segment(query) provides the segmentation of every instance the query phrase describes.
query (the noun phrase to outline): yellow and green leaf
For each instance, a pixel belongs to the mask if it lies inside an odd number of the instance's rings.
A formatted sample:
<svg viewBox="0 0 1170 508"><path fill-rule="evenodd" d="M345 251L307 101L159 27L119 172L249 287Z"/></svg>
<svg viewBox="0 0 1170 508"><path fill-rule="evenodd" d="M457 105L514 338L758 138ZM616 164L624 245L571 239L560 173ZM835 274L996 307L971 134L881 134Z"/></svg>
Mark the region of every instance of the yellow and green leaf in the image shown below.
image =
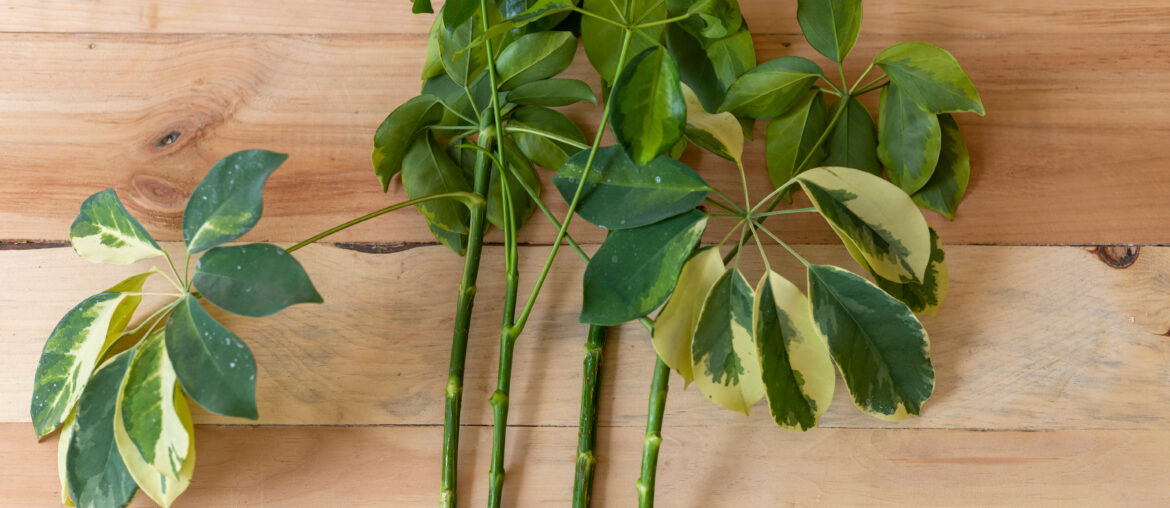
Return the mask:
<svg viewBox="0 0 1170 508"><path fill-rule="evenodd" d="M269 176L287 159L288 155L262 150L246 150L231 154L217 162L192 193L183 214L182 232L189 253L196 253L238 238L251 229L258 221L262 212L262 189Z"/></svg>
<svg viewBox="0 0 1170 508"><path fill-rule="evenodd" d="M160 330L147 338L140 344L122 383L114 424L115 437L119 452L131 475L146 494L158 504L168 507L189 484L192 461L188 454L193 448L193 435L183 417L184 412L190 420L185 399L165 349L164 333Z"/></svg>
<svg viewBox="0 0 1170 508"><path fill-rule="evenodd" d="M63 506L76 506L70 495L67 474L67 454L72 437L76 429L75 420L75 409L66 419L61 427L61 431L58 437L58 453L57 458L58 474L61 490L60 495Z"/></svg>
<svg viewBox="0 0 1170 508"><path fill-rule="evenodd" d="M753 309L754 295L746 280L737 268L730 268L722 274L709 291L696 325L691 351L692 367L695 383L708 398L724 408L748 414L751 407L765 396L765 392L753 332Z"/></svg>
<svg viewBox="0 0 1170 508"><path fill-rule="evenodd" d="M655 47L638 54L628 63L615 84L610 101L611 127L615 137L635 164L640 166L646 164L675 145L684 135L687 122L687 109L680 84L678 70L671 55L663 48Z"/></svg>
<svg viewBox="0 0 1170 508"><path fill-rule="evenodd" d="M76 427L71 437L66 455L66 476L71 498L82 508L101 507L120 508L128 505L139 488L120 457L114 434L114 423L120 386L134 353L133 348L115 356L95 372L79 401L76 416Z"/></svg>
<svg viewBox="0 0 1170 508"><path fill-rule="evenodd" d="M82 204L80 212L72 224L70 230L70 241L75 251L82 257L90 261L114 264L128 264L165 254L162 249L145 229L124 207L114 190L106 189L91 196Z"/></svg>
<svg viewBox="0 0 1170 508"><path fill-rule="evenodd" d="M936 114L960 112L974 112L983 116L984 109L979 95L973 83L954 57L944 49L924 42L905 42L885 49L874 58L874 63L885 71L891 80L901 88L920 106L928 112Z"/></svg>
<svg viewBox="0 0 1170 508"><path fill-rule="evenodd" d="M698 146L720 157L737 162L742 160L744 141L743 130L734 115L725 112L713 114L706 111L695 94L690 87L683 85L682 89L686 104L686 125L685 132L686 138Z"/></svg>
<svg viewBox="0 0 1170 508"><path fill-rule="evenodd" d="M63 423L82 394L87 383L102 357L123 331L140 303L142 297L134 293L140 292L145 281L153 272L147 272L129 278L106 291L90 297L78 304L63 317L50 335L43 349L34 379L31 417L38 437L45 436Z"/></svg>
<svg viewBox="0 0 1170 508"><path fill-rule="evenodd" d="M680 374L688 386L693 380L691 349L696 325L704 303L711 288L724 272L724 266L718 248L710 247L697 251L683 266L672 295L655 320L652 336L652 341L658 355L669 366Z"/></svg>
<svg viewBox="0 0 1170 508"><path fill-rule="evenodd" d="M754 333L762 377L772 418L780 426L787 429L804 431L816 426L819 419L831 403L835 387L835 374L827 347L813 324L808 300L794 284L776 273L769 271L757 285L754 307Z"/></svg>
<svg viewBox="0 0 1170 508"><path fill-rule="evenodd" d="M900 282L923 281L930 257L930 237L928 227L921 213L910 198L900 189L881 178L859 170L836 167L821 167L804 172L796 178L818 210L843 240L853 243L872 269L884 278Z"/></svg>
<svg viewBox="0 0 1170 508"><path fill-rule="evenodd" d="M881 419L893 421L917 414L934 389L934 373L929 354L929 341L925 330L909 308L860 276L834 266L812 265L808 268L809 293L813 318L819 331L827 340L831 354L844 378L855 404L864 412Z"/></svg>

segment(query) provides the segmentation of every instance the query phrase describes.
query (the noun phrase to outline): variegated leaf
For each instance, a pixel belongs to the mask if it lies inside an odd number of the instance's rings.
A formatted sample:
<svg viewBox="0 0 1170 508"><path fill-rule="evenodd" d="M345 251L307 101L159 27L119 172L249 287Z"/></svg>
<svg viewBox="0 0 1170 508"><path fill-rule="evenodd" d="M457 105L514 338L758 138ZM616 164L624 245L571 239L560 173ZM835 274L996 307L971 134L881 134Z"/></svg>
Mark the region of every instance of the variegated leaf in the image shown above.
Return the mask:
<svg viewBox="0 0 1170 508"><path fill-rule="evenodd" d="M163 255L163 251L141 224L126 210L114 190L106 189L91 196L83 203L79 214L72 224L70 230L70 241L75 251L82 257L90 261L114 264L130 264L141 260Z"/></svg>
<svg viewBox="0 0 1170 508"><path fill-rule="evenodd" d="M827 340L831 354L844 378L856 405L863 411L880 419L894 421L918 414L934 389L934 373L929 354L929 340L924 328L908 307L863 278L838 267L812 264L808 270L808 283L813 317L819 331Z"/></svg>
<svg viewBox="0 0 1170 508"><path fill-rule="evenodd" d="M38 437L46 435L62 424L82 393L84 388L100 359L125 328L141 300L141 296L136 295L152 272L147 272L129 278L106 291L90 297L78 304L63 317L52 332L43 349L34 379L33 397L30 410L32 421Z"/></svg>
<svg viewBox="0 0 1170 508"><path fill-rule="evenodd" d="M900 282L923 281L930 258L930 241L929 230L924 218L909 196L896 186L881 178L859 170L836 167L821 167L802 173L797 179L818 210L847 244L851 241L875 272L885 278Z"/></svg>
<svg viewBox="0 0 1170 508"><path fill-rule="evenodd" d="M114 426L115 436L121 457L137 483L148 496L163 507L167 507L188 487L194 462L188 455L194 444L190 424L189 409L165 350L164 333L160 330L143 341L140 345L122 384Z"/></svg>
<svg viewBox="0 0 1170 508"><path fill-rule="evenodd" d="M694 379L692 367L691 348L696 325L704 303L711 288L724 272L724 266L718 248L711 247L703 249L693 255L683 266L673 293L655 320L652 337L652 341L656 351L665 363L680 374L688 386Z"/></svg>
<svg viewBox="0 0 1170 508"><path fill-rule="evenodd" d="M120 456L114 436L114 423L119 387L134 354L133 347L107 361L93 376L79 401L76 417L76 429L71 437L66 456L67 481L72 498L80 508L122 508L129 504L138 488Z"/></svg>
<svg viewBox="0 0 1170 508"><path fill-rule="evenodd" d="M949 284L944 247L936 231L930 228L931 240L932 244L930 262L922 281L901 283L883 278L870 267L855 245L847 241L846 246L851 255L871 276L879 287L891 296L905 304L916 314L934 315L945 298Z"/></svg>
<svg viewBox="0 0 1170 508"><path fill-rule="evenodd" d="M695 383L704 394L715 403L728 409L748 414L752 406L765 396L765 392L752 331L752 309L754 297L752 289L737 268L731 268L724 272L711 289L702 308L696 327L691 351Z"/></svg>
<svg viewBox="0 0 1170 508"><path fill-rule="evenodd" d="M287 159L288 155L261 150L245 150L230 155L217 162L192 193L183 214L182 231L188 252L196 253L240 237L256 224L262 213L262 189L269 176Z"/></svg>
<svg viewBox="0 0 1170 508"><path fill-rule="evenodd" d="M69 492L67 473L67 454L71 440L76 428L75 421L75 410L68 417L63 424L61 432L58 437L58 473L61 490L60 495L63 506L76 506Z"/></svg>
<svg viewBox="0 0 1170 508"><path fill-rule="evenodd" d="M691 88L683 83L682 88L686 106L686 120L685 137L700 147L720 157L733 161L741 161L744 145L744 135L742 127L734 115L726 112L713 114L706 111Z"/></svg>
<svg viewBox="0 0 1170 508"><path fill-rule="evenodd" d="M835 374L827 346L813 325L809 304L804 294L791 282L770 270L757 285L754 312L754 330L762 377L772 418L780 426L787 429L804 431L816 426L820 417L831 403L835 387Z"/></svg>

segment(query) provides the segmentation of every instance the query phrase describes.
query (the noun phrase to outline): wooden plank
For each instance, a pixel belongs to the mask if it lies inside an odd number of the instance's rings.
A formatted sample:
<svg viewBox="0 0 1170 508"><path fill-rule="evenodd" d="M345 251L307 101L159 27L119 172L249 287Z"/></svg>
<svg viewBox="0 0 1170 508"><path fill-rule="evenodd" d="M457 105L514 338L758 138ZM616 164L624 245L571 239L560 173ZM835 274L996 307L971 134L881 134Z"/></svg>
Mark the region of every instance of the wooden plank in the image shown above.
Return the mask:
<svg viewBox="0 0 1170 508"><path fill-rule="evenodd" d="M63 240L78 205L90 193L113 186L144 223L162 239L175 239L185 198L214 160L239 149L261 147L293 154L291 160L269 182L264 219L250 238L292 242L405 197L397 183L388 197L381 193L368 163L372 132L389 111L415 93L424 40L415 36L243 36L235 37L68 35L0 35L0 67L23 70L0 75L0 168L7 182L0 190L0 220L3 239ZM1170 208L1161 204L1170 187L1157 146L1170 128L1170 97L1163 84L1170 79L1170 43L1162 36L1078 36L929 37L958 56L982 90L989 117L960 116L971 149L975 172L969 195L953 224L932 213L929 218L948 242L1027 244L1170 243ZM413 211L388 216L336 236L339 241L427 242L433 239ZM693 152L685 159L717 187L738 190L737 172L722 160ZM800 244L836 241L818 217L786 218L785 237ZM757 40L762 58L811 52L798 38L765 36ZM746 155L752 188L757 197L767 191L761 138ZM859 44L853 69L864 68L864 59L901 37L865 37ZM525 242L549 242L555 228L538 216L521 236ZM580 222L571 232L583 242L600 242L604 232ZM565 203L546 183L547 202L563 213ZM568 74L593 80L582 57ZM592 109L570 107L571 116L589 121ZM159 141L174 131L180 134L174 143L159 147ZM1140 47L1144 50L1117 57L1117 47Z"/></svg>
<svg viewBox="0 0 1170 508"><path fill-rule="evenodd" d="M970 506L975 499L982 506L1162 506L1170 493L1160 473L1170 466L1170 431L1100 431L984 432L937 430L886 431L857 429L822 429L803 434L715 427L682 429L667 427L661 451L656 497L659 506ZM437 497L441 427L274 428L270 427L197 427L198 456L193 484L176 506L254 507L379 506L433 506ZM576 428L513 428L509 430L505 499L508 506L563 506L569 502ZM56 448L54 440L37 445L27 424L1 424L0 429L1 474L8 480L0 485L0 505L28 507L57 507ZM633 506L640 462L641 428L601 428L597 450L599 457L593 507ZM461 506L483 506L485 499L491 440L489 427L467 427L463 429L460 466ZM154 506L142 497L133 506Z"/></svg>
<svg viewBox="0 0 1170 508"><path fill-rule="evenodd" d="M931 338L938 389L921 417L890 425L865 416L852 405L843 386L822 422L827 427L1025 429L1162 429L1170 425L1170 341L1164 335L1170 324L1164 296L1170 292L1170 248L1143 248L1135 265L1123 270L1111 268L1081 247L950 247L951 292L938 317L923 318ZM240 318L213 312L250 344L258 360L261 424L441 424L455 293L462 260L439 247L423 247L392 254L367 254L315 245L297 253L326 299L325 305L300 305L269 319ZM77 258L68 248L0 252L0 273L6 274L0 301L0 322L5 323L5 354L0 357L0 422L25 422L32 379L43 341L61 315L74 303L143 267L95 267ZM510 422L521 425L576 425L584 326L577 323L582 263L566 252L558 260L516 353ZM500 247L486 249L469 353L463 422L488 425L492 421L487 399L494 387L502 288ZM601 421L611 425L642 426L654 355L644 330L629 324L612 335L605 359ZM762 405L749 418L715 407L695 389L683 390L677 376L669 400L668 425L702 426L724 424L757 429L775 428ZM799 246L809 260L856 268L840 246ZM520 250L524 296L547 249L534 247ZM800 284L805 280L797 264L781 250L769 248L773 267ZM753 248L742 264L753 281L762 270ZM251 423L198 413L199 423Z"/></svg>
<svg viewBox="0 0 1170 508"><path fill-rule="evenodd" d="M7 2L5 15L0 21L1 32L230 33L425 33L432 17L428 15L411 15L409 1L363 0L329 4L309 0L236 2L231 0L162 0L147 2L132 0L104 1L100 3L62 0L14 0ZM1123 33L1164 33L1170 24L1170 9L1160 0L1127 0L1106 4L1084 0L1069 0L1056 9L1049 4L1006 0L939 0L931 2L908 0L866 1L863 34L992 34L1017 33L1078 34ZM757 33L797 34L800 29L795 19L796 0L740 0L744 15Z"/></svg>

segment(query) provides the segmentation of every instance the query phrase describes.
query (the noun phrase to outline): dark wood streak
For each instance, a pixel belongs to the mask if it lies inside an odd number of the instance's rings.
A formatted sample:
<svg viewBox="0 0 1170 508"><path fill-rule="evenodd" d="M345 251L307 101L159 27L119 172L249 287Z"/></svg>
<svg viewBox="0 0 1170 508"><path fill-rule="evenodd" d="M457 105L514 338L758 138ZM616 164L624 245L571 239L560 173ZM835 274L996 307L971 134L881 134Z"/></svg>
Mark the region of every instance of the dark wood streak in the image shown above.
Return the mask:
<svg viewBox="0 0 1170 508"><path fill-rule="evenodd" d="M69 247L71 244L67 241L28 240L2 240L0 243L0 251L17 250L31 250Z"/></svg>
<svg viewBox="0 0 1170 508"><path fill-rule="evenodd" d="M401 252L419 247L426 247L438 245L438 242L338 242L332 244L338 248L371 254L387 254Z"/></svg>
<svg viewBox="0 0 1170 508"><path fill-rule="evenodd" d="M1140 254L1140 246L1132 245L1104 245L1096 247L1095 251L1101 261L1114 268L1123 269L1130 267L1136 262Z"/></svg>

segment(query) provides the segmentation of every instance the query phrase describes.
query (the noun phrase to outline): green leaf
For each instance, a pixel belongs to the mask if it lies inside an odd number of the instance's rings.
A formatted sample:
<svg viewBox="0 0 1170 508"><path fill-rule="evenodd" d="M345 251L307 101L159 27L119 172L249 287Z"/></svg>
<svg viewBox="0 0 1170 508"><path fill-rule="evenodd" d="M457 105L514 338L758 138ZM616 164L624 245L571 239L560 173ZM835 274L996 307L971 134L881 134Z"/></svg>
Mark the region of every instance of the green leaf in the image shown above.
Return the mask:
<svg viewBox="0 0 1170 508"><path fill-rule="evenodd" d="M474 0L447 0L444 5L440 13L444 24L448 31L467 25L473 25L476 23L470 22L473 18L479 6L478 2Z"/></svg>
<svg viewBox="0 0 1170 508"><path fill-rule="evenodd" d="M876 154L878 140L875 126L872 118L864 106L854 97L847 103L845 112L841 115L828 140L827 155L822 164L826 166L846 167L865 171L875 175L881 175L881 165ZM840 107L839 103L833 107Z"/></svg>
<svg viewBox="0 0 1170 508"><path fill-rule="evenodd" d="M929 181L911 197L921 207L937 211L953 221L958 206L966 192L970 175L970 157L962 134L952 115L944 114L938 117L941 129L941 147L939 161Z"/></svg>
<svg viewBox="0 0 1170 508"><path fill-rule="evenodd" d="M515 227L518 228L524 224L535 210L536 206L534 201L528 195L525 186L536 191L539 195L541 188L540 180L531 162L521 153L512 141L505 138L506 162L510 168L508 175L508 188L515 215ZM493 162L490 178L490 184L487 199L487 218L490 223L498 228L504 229L505 224L504 205L499 168Z"/></svg>
<svg viewBox="0 0 1170 508"><path fill-rule="evenodd" d="M545 79L556 75L565 70L571 64L577 48L577 39L571 32L552 31L527 34L517 39L502 50L496 62L500 90L509 90L519 85Z"/></svg>
<svg viewBox="0 0 1170 508"><path fill-rule="evenodd" d="M142 297L131 293L141 292L143 285L152 272L146 272L129 278L106 291L87 298L72 309L59 321L46 342L39 361L33 383L33 396L30 409L31 419L38 437L47 435L63 423L82 394L99 361L124 330L141 301Z"/></svg>
<svg viewBox="0 0 1170 508"><path fill-rule="evenodd" d="M516 24L516 26L521 26L555 14L571 11L575 5L573 1L569 0L535 0L526 10L508 19Z"/></svg>
<svg viewBox="0 0 1170 508"><path fill-rule="evenodd" d="M626 66L616 84L611 99L612 129L615 137L636 164L644 165L673 146L684 134L687 113L676 66L669 53L659 46L638 54Z"/></svg>
<svg viewBox="0 0 1170 508"><path fill-rule="evenodd" d="M580 320L586 323L607 326L613 326L646 315L663 303L674 289L681 267L701 237L707 222L706 215L696 210L691 211L644 227L612 232L593 257L586 270L583 285L584 295Z"/></svg>
<svg viewBox="0 0 1170 508"><path fill-rule="evenodd" d="M676 13L680 4L689 3L684 12L690 15L679 23L697 37L708 39L719 39L737 32L745 24L737 0L707 0L679 1L673 0L668 2L668 11Z"/></svg>
<svg viewBox="0 0 1170 508"><path fill-rule="evenodd" d="M417 138L412 144L405 157L402 178L404 188L411 199L452 192L471 192L471 187L460 169L442 148L432 135L428 134ZM421 203L415 206L431 224L454 233L467 233L469 216L468 208L457 201L444 199Z"/></svg>
<svg viewBox="0 0 1170 508"><path fill-rule="evenodd" d="M825 132L828 126L828 118L827 109L823 94L817 90L807 96L805 100L787 113L771 121L766 129L766 160L769 177L774 187L779 187L804 170L819 164L826 156L825 145L816 146L818 140ZM790 196L791 191L786 191L784 197Z"/></svg>
<svg viewBox="0 0 1170 508"><path fill-rule="evenodd" d="M304 270L294 257L281 248L271 244L254 244L220 247L210 250L198 260L192 282L196 289L209 301L229 312L250 317L264 317L275 313L288 306L299 303L319 303L323 301Z"/></svg>
<svg viewBox="0 0 1170 508"><path fill-rule="evenodd" d="M542 107L525 107L514 110L507 126L522 127L547 132L585 145L586 139L579 126L565 115L557 111ZM535 134L519 132L511 133L521 153L531 161L541 167L554 171L562 167L571 156L581 151L578 147Z"/></svg>
<svg viewBox="0 0 1170 508"><path fill-rule="evenodd" d="M427 43L426 55L421 75L421 79L426 80L446 73L440 56L438 42L439 36L438 31L441 27L440 17L435 17L430 27ZM422 0L428 2L429 9L429 0Z"/></svg>
<svg viewBox="0 0 1170 508"><path fill-rule="evenodd" d="M706 51L708 57L712 63L719 83L725 89L731 87L735 80L749 70L756 67L756 61L754 43L749 32L745 26L738 32L707 44Z"/></svg>
<svg viewBox="0 0 1170 508"><path fill-rule="evenodd" d="M817 332L812 321L809 302L795 285L775 272L769 271L757 285L754 312L754 333L763 381L772 418L780 426L787 429L804 431L816 426L820 417L831 403L835 387L835 374L826 344Z"/></svg>
<svg viewBox="0 0 1170 508"><path fill-rule="evenodd" d="M372 160L375 172L381 182L384 192L388 189L389 183L393 176L402 170L404 158L412 142L426 127L437 124L443 120L444 107L436 97L429 95L420 95L409 100L397 107L381 124L375 133Z"/></svg>
<svg viewBox="0 0 1170 508"><path fill-rule="evenodd" d="M871 275L878 286L891 296L902 302L916 314L934 315L945 297L948 287L948 275L945 259L945 252L938 234L930 228L931 244L930 263L927 268L922 282L912 282L900 283L882 277L873 271L865 260L856 249L849 249L851 254Z"/></svg>
<svg viewBox="0 0 1170 508"><path fill-rule="evenodd" d="M917 104L930 113L974 112L983 116L984 109L975 86L954 57L948 52L936 46L921 42L905 42L886 49L875 57L874 63L884 70L891 80L905 91Z"/></svg>
<svg viewBox="0 0 1170 508"><path fill-rule="evenodd" d="M686 123L685 132L686 138L698 146L720 157L737 162L742 160L744 137L742 128L735 116L727 112L714 114L709 113L704 109L695 93L688 87L683 85L682 89L686 103Z"/></svg>
<svg viewBox="0 0 1170 508"><path fill-rule="evenodd" d="M700 176L684 164L666 157L657 157L645 166L635 165L620 147L612 146L598 149L583 189L576 212L583 218L596 225L613 230L636 228L657 222L692 209L704 200L711 189ZM572 201L589 157L589 150L583 150L569 160L551 180L568 203Z"/></svg>
<svg viewBox="0 0 1170 508"><path fill-rule="evenodd" d="M906 306L861 277L833 266L811 265L807 271L813 318L823 336L827 338L830 351L844 378L856 405L863 411L873 416L890 421L900 420L911 414L917 415L933 391L934 374L929 355L929 341L923 326Z"/></svg>
<svg viewBox="0 0 1170 508"><path fill-rule="evenodd" d="M113 189L107 189L89 196L81 206L80 212L72 224L70 230L70 241L75 251L82 257L90 261L123 265L162 255L165 253L140 223L128 213Z"/></svg>
<svg viewBox="0 0 1170 508"><path fill-rule="evenodd" d="M814 49L835 62L843 62L855 43L860 30L863 9L861 0L800 0L798 3L797 18L806 39Z"/></svg>
<svg viewBox="0 0 1170 508"><path fill-rule="evenodd" d="M790 56L775 59L764 63L739 76L730 87L719 111L728 111L738 116L746 116L758 119L776 117L788 111L805 97L814 84L823 74L819 66L806 58Z"/></svg>
<svg viewBox="0 0 1170 508"><path fill-rule="evenodd" d="M184 391L203 407L216 414L253 419L258 419L255 398L255 385L256 365L252 354L244 342L212 318L189 294L176 306L168 320L165 333L166 351Z"/></svg>
<svg viewBox="0 0 1170 508"><path fill-rule="evenodd" d="M138 347L120 389L113 422L115 438L120 455L131 475L148 496L161 506L168 507L189 484L190 473L194 463L188 464L188 456L193 447L193 435L180 413L186 411L186 401L166 353L163 330L159 330L145 339Z"/></svg>
<svg viewBox="0 0 1170 508"><path fill-rule="evenodd" d="M118 508L128 506L138 488L136 484L120 457L114 435L114 416L121 382L134 354L132 349L113 357L95 372L79 401L75 427L66 456L66 474L71 496L79 508Z"/></svg>
<svg viewBox="0 0 1170 508"><path fill-rule="evenodd" d="M586 101L596 104L597 100L589 85L579 80L573 79L543 79L515 86L507 95L507 101L520 105L554 107L571 105L577 102Z"/></svg>
<svg viewBox="0 0 1170 508"><path fill-rule="evenodd" d="M716 75L714 64L708 56L706 51L697 39L677 24L668 24L665 31L667 47L676 63L681 81L693 90L706 111L716 111L722 102L725 94L725 88L719 81ZM754 66L754 56L752 63L748 68Z"/></svg>
<svg viewBox="0 0 1170 508"><path fill-rule="evenodd" d="M268 177L287 159L288 155L262 150L246 150L231 154L217 162L193 192L184 211L182 225L183 236L189 253L196 253L240 237L256 224L262 214L262 189Z"/></svg>
<svg viewBox="0 0 1170 508"><path fill-rule="evenodd" d="M621 45L625 29L609 22L598 19L593 16L582 16L581 21L581 38L587 57L604 82L613 84L620 70L617 66L617 61L621 53ZM666 3L631 0L584 0L583 5L584 9L610 21L620 19L625 16L643 23L665 20L666 10ZM658 46L650 42L659 40L662 35L662 25L640 29L647 37L636 35L630 39L627 55L637 55L650 48Z"/></svg>
<svg viewBox="0 0 1170 508"><path fill-rule="evenodd" d="M433 13L434 11L430 0L412 0L412 13L416 14L427 13Z"/></svg>
<svg viewBox="0 0 1170 508"><path fill-rule="evenodd" d="M885 167L889 180L911 195L926 184L938 163L941 146L941 131L937 116L924 111L916 104L895 84L891 84L882 90L880 107L877 155Z"/></svg>
<svg viewBox="0 0 1170 508"><path fill-rule="evenodd" d="M652 340L655 350L663 361L682 376L687 385L694 380L692 367L691 346L700 312L710 289L723 274L724 266L718 248L710 247L698 251L684 264L680 273L673 293L655 320L652 335Z"/></svg>
<svg viewBox="0 0 1170 508"><path fill-rule="evenodd" d="M752 406L764 397L765 393L752 328L754 295L751 288L738 269L733 267L723 273L709 291L696 325L691 353L696 386L711 400L724 408L748 414Z"/></svg>
<svg viewBox="0 0 1170 508"><path fill-rule="evenodd" d="M895 186L876 176L860 171L847 168L822 167L807 171L796 177L815 206L847 245L852 242L875 272L888 279L900 282L922 281L930 258L930 241L929 230L924 218L907 195Z"/></svg>
<svg viewBox="0 0 1170 508"><path fill-rule="evenodd" d="M466 50L482 32L481 24L471 19L456 25L444 15L442 28L438 30L438 42L440 58L447 73L455 84L462 86L472 83L482 72L486 67L486 56L483 51L472 51ZM460 0L473 3L473 0Z"/></svg>
<svg viewBox="0 0 1170 508"><path fill-rule="evenodd" d="M460 256L465 255L468 244L468 234L454 233L438 227L427 221L427 225L433 236L442 244L447 247Z"/></svg>

